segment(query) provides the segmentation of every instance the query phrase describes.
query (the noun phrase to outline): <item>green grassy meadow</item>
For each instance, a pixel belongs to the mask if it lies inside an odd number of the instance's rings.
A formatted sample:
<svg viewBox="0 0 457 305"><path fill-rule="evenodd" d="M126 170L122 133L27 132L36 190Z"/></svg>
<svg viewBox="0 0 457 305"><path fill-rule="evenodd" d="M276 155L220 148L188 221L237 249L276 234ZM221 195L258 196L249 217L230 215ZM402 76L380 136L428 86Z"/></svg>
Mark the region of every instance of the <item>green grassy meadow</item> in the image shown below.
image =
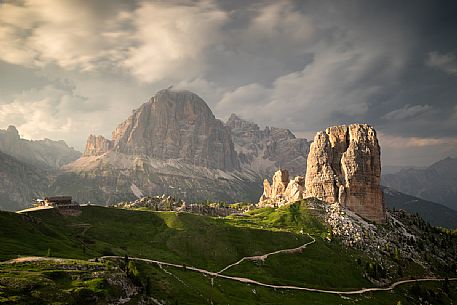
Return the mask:
<svg viewBox="0 0 457 305"><path fill-rule="evenodd" d="M223 274L250 278L264 283L329 289L350 290L374 286L366 277L363 266L368 260L366 254L356 249L347 249L337 242L328 240L328 231L317 211L307 208L307 201L275 209L265 208L223 218L216 218L186 213L128 210L95 206L81 207L80 215L66 216L53 209L20 214L5 212L0 212L0 260L8 260L26 256L47 256L70 259L59 262L0 263L0 304L78 304L82 299L88 304L107 304L120 295L114 284L109 282L109 276L117 276L138 287L140 293L125 304L137 304L139 298L153 297L168 304L398 304L418 304L413 294L420 290L436 304L452 304L457 298L454 292L442 293L442 283L419 284L422 288L411 291L413 285L400 286L392 292L378 292L349 296L269 288L206 276L186 269L185 266L192 266L216 272L246 256L260 255L277 250L298 247L311 240L309 234L317 240L299 253L280 254L272 255L264 261L245 261L225 271ZM122 261L114 259L104 263L90 263L87 259L107 255L114 255L147 258L178 264L184 267L166 267L151 263L135 262L135 277L131 277ZM83 268L68 268L69 264L75 264ZM431 291L439 291L436 295L430 296Z"/></svg>

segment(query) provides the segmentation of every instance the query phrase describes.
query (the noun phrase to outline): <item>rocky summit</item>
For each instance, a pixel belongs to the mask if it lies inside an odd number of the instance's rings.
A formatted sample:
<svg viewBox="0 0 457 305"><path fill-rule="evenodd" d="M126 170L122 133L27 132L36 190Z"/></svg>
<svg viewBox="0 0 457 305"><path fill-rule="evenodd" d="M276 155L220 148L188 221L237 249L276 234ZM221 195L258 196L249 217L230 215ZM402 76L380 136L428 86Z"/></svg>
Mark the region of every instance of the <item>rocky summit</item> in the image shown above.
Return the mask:
<svg viewBox="0 0 457 305"><path fill-rule="evenodd" d="M380 223L385 221L385 212L382 193L380 185L381 172L380 149L375 131L371 126L364 124L352 124L332 127L317 133L311 146L307 162L307 169L305 182L306 196L315 197L330 203L338 203L367 219Z"/></svg>

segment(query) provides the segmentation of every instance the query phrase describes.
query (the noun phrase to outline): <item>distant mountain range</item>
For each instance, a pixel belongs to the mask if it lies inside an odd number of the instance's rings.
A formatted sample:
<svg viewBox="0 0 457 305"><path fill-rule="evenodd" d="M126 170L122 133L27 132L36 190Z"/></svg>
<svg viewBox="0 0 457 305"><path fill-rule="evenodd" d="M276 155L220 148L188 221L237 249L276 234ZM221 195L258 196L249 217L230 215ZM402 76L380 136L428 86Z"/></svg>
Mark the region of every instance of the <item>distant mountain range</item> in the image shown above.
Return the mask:
<svg viewBox="0 0 457 305"><path fill-rule="evenodd" d="M83 154L70 147L63 141L42 140L32 141L21 139L16 128L11 126L6 130L0 130L0 209L16 210L28 206L33 198L51 194L66 194L81 202L91 202L105 205L136 198L135 193L139 191L145 195L169 194L190 201L243 201L256 202L262 191L263 178L271 177L278 168L288 169L292 176L305 174L310 141L296 137L290 130L272 127L260 129L258 125L232 114L226 123L217 119L204 101L196 94L183 90L166 89L160 91L147 102L140 107L114 130L111 139L93 135L88 137L86 148ZM427 169L402 169L399 173L383 175L383 184L401 192L389 189L385 193L386 206L404 209L413 213L417 212L432 224L457 228L456 213L432 201L436 201L455 209L457 160L449 158L436 163ZM406 194L428 199L423 200Z"/></svg>
<svg viewBox="0 0 457 305"><path fill-rule="evenodd" d="M455 229L457 228L457 211L449 208L441 204L426 200L402 193L393 189L385 187L383 190L384 194L384 200L387 208L392 209L400 209L408 212L412 214L417 214L432 225Z"/></svg>
<svg viewBox="0 0 457 305"><path fill-rule="evenodd" d="M70 147L63 141L54 141L49 139L39 140L31 140L21 139L18 131L15 126L10 126L5 130L0 130L0 151L13 156L20 161L31 164L38 167L47 168L58 168L61 166L77 159L81 156L81 153Z"/></svg>
<svg viewBox="0 0 457 305"><path fill-rule="evenodd" d="M424 169L403 169L396 173L392 174L382 175L382 182L383 185L397 190L410 195L439 203L452 209L457 211L457 158L450 158L450 157L435 163Z"/></svg>
<svg viewBox="0 0 457 305"><path fill-rule="evenodd" d="M70 194L77 200L108 204L136 198L132 189L139 189L142 193L151 195L165 193L191 201L221 200L228 201L257 201L262 191L262 180L280 167L287 168L294 174L304 174L306 170L306 160L310 143L305 139L298 139L287 129L268 127L262 130L254 123L242 119L233 114L226 124L216 118L206 103L194 93L183 90L166 89L160 91L146 103L141 106L114 130L111 139L107 139L102 136L89 136L85 151L82 155L68 146L62 141L31 141L20 139L17 130L12 126L3 132L4 137L0 150L15 157L20 161L47 170L48 191L54 194Z"/></svg>

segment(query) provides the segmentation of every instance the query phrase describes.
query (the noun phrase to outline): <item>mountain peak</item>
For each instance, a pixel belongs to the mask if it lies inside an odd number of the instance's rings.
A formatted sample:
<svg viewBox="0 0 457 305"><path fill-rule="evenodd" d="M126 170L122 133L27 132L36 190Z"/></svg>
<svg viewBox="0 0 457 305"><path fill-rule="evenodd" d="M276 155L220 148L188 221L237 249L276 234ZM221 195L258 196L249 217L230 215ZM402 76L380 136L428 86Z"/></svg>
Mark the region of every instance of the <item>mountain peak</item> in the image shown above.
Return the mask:
<svg viewBox="0 0 457 305"><path fill-rule="evenodd" d="M6 130L6 134L10 137L16 139L20 139L20 136L18 131L16 127L12 125L11 126L10 124Z"/></svg>
<svg viewBox="0 0 457 305"><path fill-rule="evenodd" d="M108 150L112 150L129 155L144 156L161 160L177 159L194 165L230 171L240 168L229 130L221 121L217 120L205 101L196 94L187 90L178 90L170 87L159 91L146 103L141 106L128 118L115 129L112 134L112 141L92 136L88 140L88 149L86 149L85 156L100 155Z"/></svg>

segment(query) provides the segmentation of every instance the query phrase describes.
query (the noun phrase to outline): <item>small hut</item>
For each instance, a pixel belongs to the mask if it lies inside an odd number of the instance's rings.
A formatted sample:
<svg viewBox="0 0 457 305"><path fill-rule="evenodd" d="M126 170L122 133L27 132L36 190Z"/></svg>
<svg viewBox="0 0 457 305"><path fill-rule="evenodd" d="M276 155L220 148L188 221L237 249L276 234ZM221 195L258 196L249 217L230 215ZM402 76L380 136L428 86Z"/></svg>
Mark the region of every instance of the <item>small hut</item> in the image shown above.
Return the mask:
<svg viewBox="0 0 457 305"><path fill-rule="evenodd" d="M42 204L45 206L51 206L55 207L64 206L68 206L72 205L72 197L70 196L53 196L51 197L45 197Z"/></svg>

